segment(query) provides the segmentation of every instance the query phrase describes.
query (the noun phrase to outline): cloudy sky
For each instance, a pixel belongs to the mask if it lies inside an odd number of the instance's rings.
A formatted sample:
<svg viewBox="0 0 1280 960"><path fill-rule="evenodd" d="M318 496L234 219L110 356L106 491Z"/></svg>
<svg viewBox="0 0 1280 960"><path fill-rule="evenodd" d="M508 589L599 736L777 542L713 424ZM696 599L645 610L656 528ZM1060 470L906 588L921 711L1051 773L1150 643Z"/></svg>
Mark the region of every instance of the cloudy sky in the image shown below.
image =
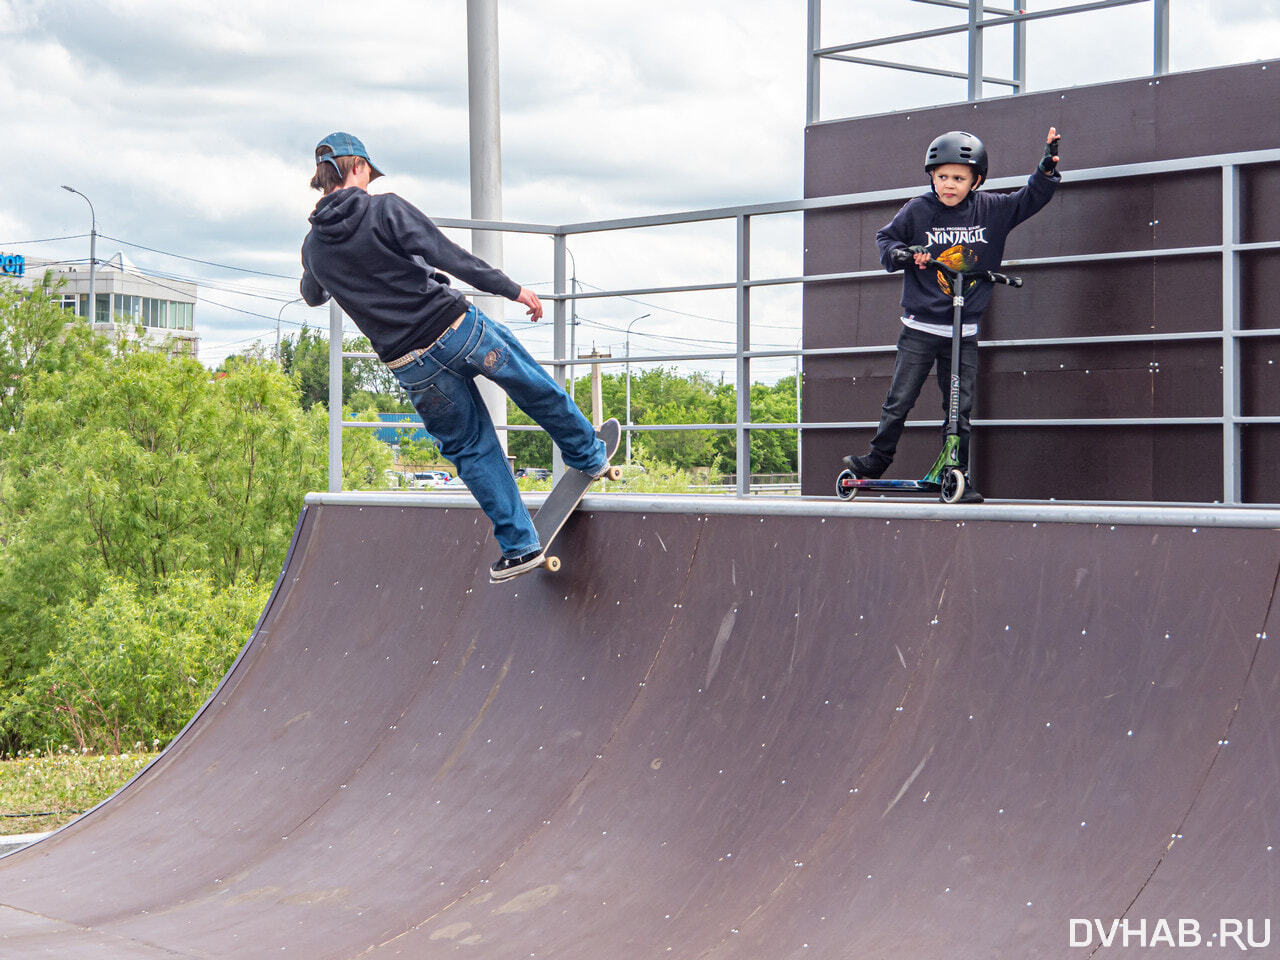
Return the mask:
<svg viewBox="0 0 1280 960"><path fill-rule="evenodd" d="M258 341L272 345L278 316L287 335L304 322L324 327L328 313L296 304L299 245L317 195L307 189L314 142L335 129L357 133L387 174L374 188L399 193L435 217L467 217L469 210L465 0L259 1L210 4L205 0L0 0L0 110L11 170L0 196L0 252L79 261L88 257L88 207L58 186L69 183L94 201L101 259L121 251L144 271L200 282L196 319L203 361L210 366ZM799 0L500 0L504 213L507 220L559 224L801 197L805 86L805 4ZM721 225L577 238L570 246L585 290L729 280L733 273L732 227ZM1029 26L1028 80L1033 90L1142 75L1150 70L1151 6L1143 4ZM701 352L726 347L732 338L732 298L706 295L584 301L577 341L622 355L628 323L634 355ZM1190 69L1280 56L1280 0L1172 0L1172 69ZM824 66L824 119L963 99L963 83L835 63ZM962 12L905 0L825 0L823 43L835 44L958 22ZM760 223L753 265L757 276L799 274L799 219ZM506 241L505 268L518 281L542 292L551 290L551 241L515 236ZM781 291L761 300L755 346L794 346L798 339L798 293ZM880 55L964 69L965 41L955 36ZM539 356L549 356L550 323L531 329L512 307L505 316ZM1007 75L1007 40L995 33L987 40L988 72ZM787 372L784 364L757 366L764 379ZM1032 9L1079 2L1039 0Z"/></svg>

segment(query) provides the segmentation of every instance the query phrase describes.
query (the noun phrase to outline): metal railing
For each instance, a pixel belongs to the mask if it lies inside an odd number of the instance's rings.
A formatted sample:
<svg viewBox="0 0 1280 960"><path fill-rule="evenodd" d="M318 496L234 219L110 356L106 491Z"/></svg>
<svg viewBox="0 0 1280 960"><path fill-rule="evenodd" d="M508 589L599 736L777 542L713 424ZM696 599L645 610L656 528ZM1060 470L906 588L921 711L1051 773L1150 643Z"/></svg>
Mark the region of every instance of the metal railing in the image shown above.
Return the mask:
<svg viewBox="0 0 1280 960"><path fill-rule="evenodd" d="M553 355L547 363L562 386L571 367L592 364L733 360L736 368L736 420L730 424L648 424L623 427L632 431L733 430L736 434L736 494L750 494L750 432L756 430L874 429L876 421L757 423L750 419L751 362L758 359L893 353L896 345L751 350L751 290L762 287L884 278L882 269L796 276L752 277L749 263L752 218L788 213L850 208L908 199L921 193L915 186L873 192L562 225L438 219L438 226L546 235L554 241L554 292L543 299L553 301ZM1240 168L1251 165L1280 163L1280 149L1275 149L1069 171L1069 184L1117 180L1215 168L1221 172L1221 238L1216 244L1131 250L1005 261L1006 268L1077 264L1083 259L1118 261L1212 255L1220 257L1222 282L1221 325L1212 329L1165 334L1145 334L982 341L981 346L1057 346L1188 340L1220 340L1222 359L1222 410L1217 417L1037 419L972 420L973 427L1119 426L1212 424L1221 428L1223 457L1223 504L1241 503L1240 431L1243 425L1280 423L1280 416L1242 416L1240 382L1240 343L1248 337L1280 337L1280 327L1243 329L1241 310L1241 255L1280 248L1280 240L1241 243ZM573 300L698 292L727 289L735 292L735 343L732 351L584 359L567 356L567 304ZM733 278L711 283L635 287L569 293L565 252L568 237L584 234L726 220L736 223ZM385 426L382 422L341 421L342 358L372 358L374 354L342 352L342 313L332 305L330 319L330 492L341 490L341 429ZM990 180L987 189L1021 187L1024 176ZM939 420L909 421L908 428L938 427ZM539 428L510 425L507 430Z"/></svg>
<svg viewBox="0 0 1280 960"><path fill-rule="evenodd" d="M964 10L968 15L965 23L823 47L821 39L822 0L808 0L807 35L808 39L806 115L809 124L820 122L821 96L821 66L824 61L837 61L963 80L967 82L967 102L983 99L983 83L990 83L1007 87L1015 94L1026 93L1026 22L1061 17L1150 2L1153 8L1153 76L1168 73L1169 53L1169 0L1102 0L1044 10L1006 9L989 6L981 0L914 0L918 3ZM962 71L863 57L857 52L909 42L964 33L967 43L967 69ZM984 35L987 30L1012 25L1012 78L986 76L984 69Z"/></svg>

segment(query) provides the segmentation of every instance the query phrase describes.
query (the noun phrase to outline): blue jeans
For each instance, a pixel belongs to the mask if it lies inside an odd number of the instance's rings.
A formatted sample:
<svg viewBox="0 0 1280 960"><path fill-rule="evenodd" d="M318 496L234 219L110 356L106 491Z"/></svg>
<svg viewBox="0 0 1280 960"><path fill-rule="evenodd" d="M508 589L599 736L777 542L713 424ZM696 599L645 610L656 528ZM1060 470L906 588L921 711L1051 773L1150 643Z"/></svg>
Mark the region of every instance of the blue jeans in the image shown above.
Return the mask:
<svg viewBox="0 0 1280 960"><path fill-rule="evenodd" d="M878 429L871 443L871 454L886 464L893 459L908 414L914 405L932 368L937 364L937 381L942 394L943 432L945 438L949 404L952 342L950 338L923 332L904 326L899 337L893 375ZM977 377L978 363L976 338L963 338L961 342L961 360L958 426L961 467L967 469L969 456L970 417Z"/></svg>
<svg viewBox="0 0 1280 960"><path fill-rule="evenodd" d="M505 558L520 556L540 548L538 537L523 501L487 409L473 380L482 374L501 386L516 404L546 430L561 451L566 465L594 474L601 472L607 463L605 447L586 418L566 394L527 351L509 329L471 306L458 327L447 331L419 357L394 372L444 456L450 459L493 525L495 537Z"/></svg>

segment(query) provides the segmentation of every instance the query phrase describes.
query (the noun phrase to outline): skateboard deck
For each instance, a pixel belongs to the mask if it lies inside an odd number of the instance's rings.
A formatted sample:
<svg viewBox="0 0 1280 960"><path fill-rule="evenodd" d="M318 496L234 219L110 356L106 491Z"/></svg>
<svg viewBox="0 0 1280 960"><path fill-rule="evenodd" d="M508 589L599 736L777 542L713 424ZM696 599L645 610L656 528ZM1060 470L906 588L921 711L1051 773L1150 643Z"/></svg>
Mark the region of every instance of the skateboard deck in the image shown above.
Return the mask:
<svg viewBox="0 0 1280 960"><path fill-rule="evenodd" d="M540 565L532 567L524 573L543 567L552 572L559 570L561 565L560 559L549 552L553 542L596 478L586 473L567 466L564 473L554 485L546 499L533 517L534 525L543 549L543 558ZM605 443L608 457L612 458L618 447L620 438L620 425L615 417L603 423L596 433ZM613 480L621 479L621 468L611 464L601 476ZM506 582L514 577L508 577L498 582Z"/></svg>

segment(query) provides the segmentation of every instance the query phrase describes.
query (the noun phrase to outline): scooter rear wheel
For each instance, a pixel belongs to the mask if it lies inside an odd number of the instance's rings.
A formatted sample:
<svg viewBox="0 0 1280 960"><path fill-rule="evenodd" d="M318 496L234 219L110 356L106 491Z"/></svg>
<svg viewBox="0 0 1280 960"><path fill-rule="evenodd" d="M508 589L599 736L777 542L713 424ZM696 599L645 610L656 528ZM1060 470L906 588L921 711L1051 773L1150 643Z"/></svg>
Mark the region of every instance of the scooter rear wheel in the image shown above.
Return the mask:
<svg viewBox="0 0 1280 960"><path fill-rule="evenodd" d="M959 501L964 494L966 485L964 473L958 468L951 468L942 475L940 500L945 503L953 504Z"/></svg>
<svg viewBox="0 0 1280 960"><path fill-rule="evenodd" d="M849 500L854 498L858 492L858 488L852 485L846 486L845 481L855 479L854 475L851 471L846 469L839 474L837 478L836 489L837 496L843 500Z"/></svg>

